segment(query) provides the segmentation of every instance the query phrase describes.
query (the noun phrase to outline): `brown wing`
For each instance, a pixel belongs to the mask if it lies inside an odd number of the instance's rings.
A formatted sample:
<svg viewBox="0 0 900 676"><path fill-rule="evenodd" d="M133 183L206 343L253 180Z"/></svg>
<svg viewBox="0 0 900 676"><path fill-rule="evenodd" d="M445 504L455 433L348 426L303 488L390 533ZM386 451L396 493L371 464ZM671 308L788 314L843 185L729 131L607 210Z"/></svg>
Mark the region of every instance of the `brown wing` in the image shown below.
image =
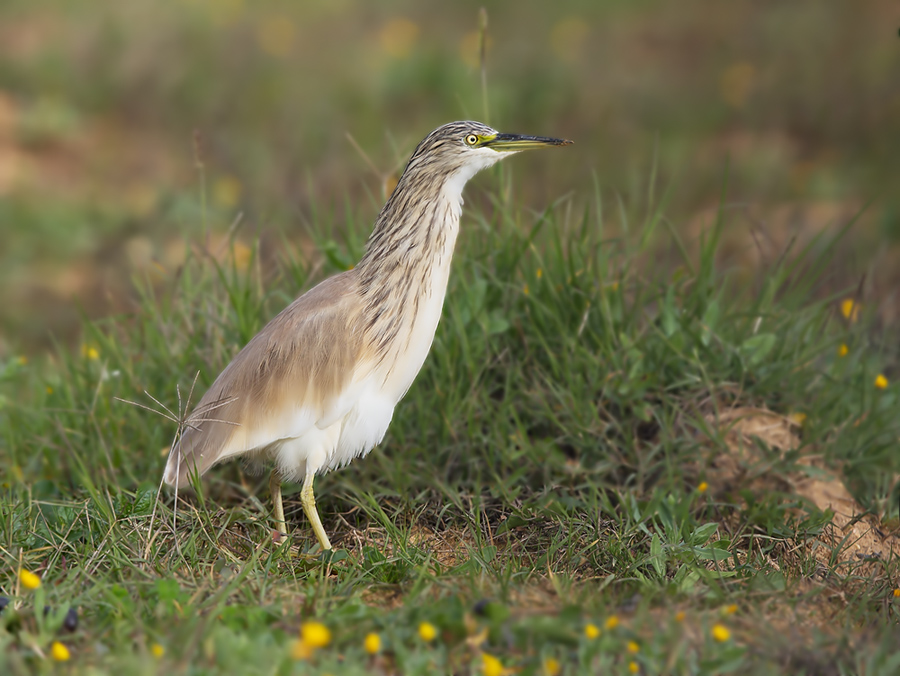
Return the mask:
<svg viewBox="0 0 900 676"><path fill-rule="evenodd" d="M362 337L357 319L361 307L354 272L349 271L327 279L299 298L273 319L251 340L222 372L188 418L185 430L169 456L164 478L167 483L185 485L193 471L202 474L217 462L228 457L262 449L280 439L298 435L298 426L315 423L348 385L362 351Z"/></svg>

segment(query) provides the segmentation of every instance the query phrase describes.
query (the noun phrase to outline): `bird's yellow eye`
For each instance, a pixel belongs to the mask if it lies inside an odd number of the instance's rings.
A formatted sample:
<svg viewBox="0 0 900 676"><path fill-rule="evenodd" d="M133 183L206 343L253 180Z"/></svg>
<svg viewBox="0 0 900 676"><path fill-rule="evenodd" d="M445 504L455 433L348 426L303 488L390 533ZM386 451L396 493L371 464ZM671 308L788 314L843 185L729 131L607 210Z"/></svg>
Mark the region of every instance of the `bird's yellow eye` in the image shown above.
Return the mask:
<svg viewBox="0 0 900 676"><path fill-rule="evenodd" d="M471 134L466 136L465 141L468 145L473 146L478 142L478 138L475 134Z"/></svg>

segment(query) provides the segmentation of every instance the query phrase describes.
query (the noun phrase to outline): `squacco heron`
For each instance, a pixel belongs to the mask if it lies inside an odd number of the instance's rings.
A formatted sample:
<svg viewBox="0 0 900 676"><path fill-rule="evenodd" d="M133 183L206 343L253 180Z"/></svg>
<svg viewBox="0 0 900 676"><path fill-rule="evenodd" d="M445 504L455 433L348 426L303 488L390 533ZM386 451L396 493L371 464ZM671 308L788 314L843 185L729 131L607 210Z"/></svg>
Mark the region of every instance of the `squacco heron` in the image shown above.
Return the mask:
<svg viewBox="0 0 900 676"><path fill-rule="evenodd" d="M163 480L176 488L223 460L239 456L255 461L272 461L270 492L278 531L287 534L281 491L282 480L302 481L301 504L323 551L332 548L316 508L313 486L315 475L348 465L355 457L364 456L383 439L396 406L414 381L431 346L442 311L461 214L463 186L475 173L514 153L528 149L571 144L560 139L499 133L482 123L467 121L446 124L432 131L415 149L396 187L377 218L360 263L353 269L328 278L301 296L267 324L226 367L187 418L181 435L169 456Z"/></svg>

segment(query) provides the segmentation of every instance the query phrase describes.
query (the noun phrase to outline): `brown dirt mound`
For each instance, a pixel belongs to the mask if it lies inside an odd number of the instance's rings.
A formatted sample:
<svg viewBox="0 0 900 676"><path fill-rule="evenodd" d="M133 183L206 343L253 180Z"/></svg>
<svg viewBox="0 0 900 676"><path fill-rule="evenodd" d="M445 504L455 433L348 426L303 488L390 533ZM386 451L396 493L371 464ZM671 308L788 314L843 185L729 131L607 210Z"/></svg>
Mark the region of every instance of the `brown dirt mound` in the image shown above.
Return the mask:
<svg viewBox="0 0 900 676"><path fill-rule="evenodd" d="M730 492L737 488L748 489L757 495L775 489L796 494L822 511L832 511L833 518L821 538L826 548L809 543L817 560L824 565L857 566L862 562L889 562L900 554L900 529L887 530L876 516L864 509L849 492L835 469L826 466L821 457L814 455L801 456L797 464L810 468L785 474L775 470L776 463L787 453L801 448L800 421L764 409L749 407L738 407L707 416L707 423L722 434L727 450L716 457L707 471L709 482L717 492Z"/></svg>

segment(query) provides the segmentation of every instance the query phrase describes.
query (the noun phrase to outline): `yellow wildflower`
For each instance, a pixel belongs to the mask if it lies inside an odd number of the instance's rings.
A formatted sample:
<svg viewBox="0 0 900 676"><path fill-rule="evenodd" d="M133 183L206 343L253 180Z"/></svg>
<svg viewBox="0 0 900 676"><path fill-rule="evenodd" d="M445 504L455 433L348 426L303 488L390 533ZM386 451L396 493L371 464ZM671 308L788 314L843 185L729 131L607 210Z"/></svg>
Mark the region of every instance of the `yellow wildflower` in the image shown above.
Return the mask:
<svg viewBox="0 0 900 676"><path fill-rule="evenodd" d="M887 378L882 374L880 374L875 378L874 385L877 389L882 389L882 390L887 388L889 384Z"/></svg>
<svg viewBox="0 0 900 676"><path fill-rule="evenodd" d="M46 386L46 392L48 395L52 395L53 393L53 388L50 386Z"/></svg>
<svg viewBox="0 0 900 676"><path fill-rule="evenodd" d="M83 344L81 347L81 355L86 358L92 361L99 359L99 353L97 349L93 346Z"/></svg>
<svg viewBox="0 0 900 676"><path fill-rule="evenodd" d="M842 315L852 323L856 322L858 320L860 305L853 300L848 298L842 301L840 306Z"/></svg>
<svg viewBox="0 0 900 676"><path fill-rule="evenodd" d="M627 651L633 654L638 653L640 648L638 643L634 641L629 641L627 644Z"/></svg>
<svg viewBox="0 0 900 676"><path fill-rule="evenodd" d="M544 673L548 676L557 676L560 672L561 668L559 662L554 658L550 657L545 659L543 665Z"/></svg>
<svg viewBox="0 0 900 676"><path fill-rule="evenodd" d="M380 636L376 633L368 633L364 640L364 647L366 652L373 655L378 653L381 648L381 641Z"/></svg>
<svg viewBox="0 0 900 676"><path fill-rule="evenodd" d="M800 412L794 412L787 415L787 418L789 422L801 428L807 418L807 414Z"/></svg>
<svg viewBox="0 0 900 676"><path fill-rule="evenodd" d="M28 361L27 357L23 355L17 358L17 363L22 366L23 366L27 365Z"/></svg>
<svg viewBox="0 0 900 676"><path fill-rule="evenodd" d="M483 671L484 676L503 676L507 673L501 661L497 658L486 653L482 653Z"/></svg>
<svg viewBox="0 0 900 676"><path fill-rule="evenodd" d="M723 613L726 614L733 614L737 612L738 608L737 604L730 604L723 609Z"/></svg>
<svg viewBox="0 0 900 676"><path fill-rule="evenodd" d="M41 585L41 580L39 576L25 569L21 569L19 572L19 579L23 587L29 590L37 590Z"/></svg>
<svg viewBox="0 0 900 676"><path fill-rule="evenodd" d="M893 591L893 595L896 599L896 597L900 597L900 588L895 588Z"/></svg>
<svg viewBox="0 0 900 676"><path fill-rule="evenodd" d="M683 611L678 611L675 615L674 620L679 623L683 622L686 617L686 613Z"/></svg>
<svg viewBox="0 0 900 676"><path fill-rule="evenodd" d="M418 632L421 639L426 642L431 642L437 637L437 629L430 622L423 622L419 625Z"/></svg>
<svg viewBox="0 0 900 676"><path fill-rule="evenodd" d="M599 628L595 625L589 622L584 628L585 636L589 639L595 639L600 636L601 632Z"/></svg>
<svg viewBox="0 0 900 676"><path fill-rule="evenodd" d="M536 272L536 275L537 279L541 279L543 273L541 268L538 268Z"/></svg>
<svg viewBox="0 0 900 676"><path fill-rule="evenodd" d="M705 493L708 489L708 482L704 481L697 485L697 492L702 494Z"/></svg>
<svg viewBox="0 0 900 676"><path fill-rule="evenodd" d="M849 347L845 344L843 343L839 345L838 351L838 355L839 357L843 357L847 356L849 352Z"/></svg>
<svg viewBox="0 0 900 676"><path fill-rule="evenodd" d="M157 643L153 643L150 647L151 654L156 658L159 659L163 657L165 653L165 648L161 644Z"/></svg>
<svg viewBox="0 0 900 676"><path fill-rule="evenodd" d="M613 630L619 625L620 621L616 615L612 615L605 621L605 626L607 630Z"/></svg>
<svg viewBox="0 0 900 676"><path fill-rule="evenodd" d="M723 625L719 624L715 624L712 628L712 635L715 640L719 642L725 642L729 640L731 636L730 630Z"/></svg>
<svg viewBox="0 0 900 676"><path fill-rule="evenodd" d="M527 296L530 292L528 284L525 284L523 287L523 294Z"/></svg>
<svg viewBox="0 0 900 676"><path fill-rule="evenodd" d="M50 655L56 661L68 661L70 658L70 652L66 646L60 642L54 641L51 646Z"/></svg>
<svg viewBox="0 0 900 676"><path fill-rule="evenodd" d="M331 642L331 631L322 623L314 621L302 623L300 630L301 640L313 650L326 647Z"/></svg>
<svg viewBox="0 0 900 676"><path fill-rule="evenodd" d="M633 661L630 661L628 667L630 673L638 673L640 669L640 668L637 662Z"/></svg>

